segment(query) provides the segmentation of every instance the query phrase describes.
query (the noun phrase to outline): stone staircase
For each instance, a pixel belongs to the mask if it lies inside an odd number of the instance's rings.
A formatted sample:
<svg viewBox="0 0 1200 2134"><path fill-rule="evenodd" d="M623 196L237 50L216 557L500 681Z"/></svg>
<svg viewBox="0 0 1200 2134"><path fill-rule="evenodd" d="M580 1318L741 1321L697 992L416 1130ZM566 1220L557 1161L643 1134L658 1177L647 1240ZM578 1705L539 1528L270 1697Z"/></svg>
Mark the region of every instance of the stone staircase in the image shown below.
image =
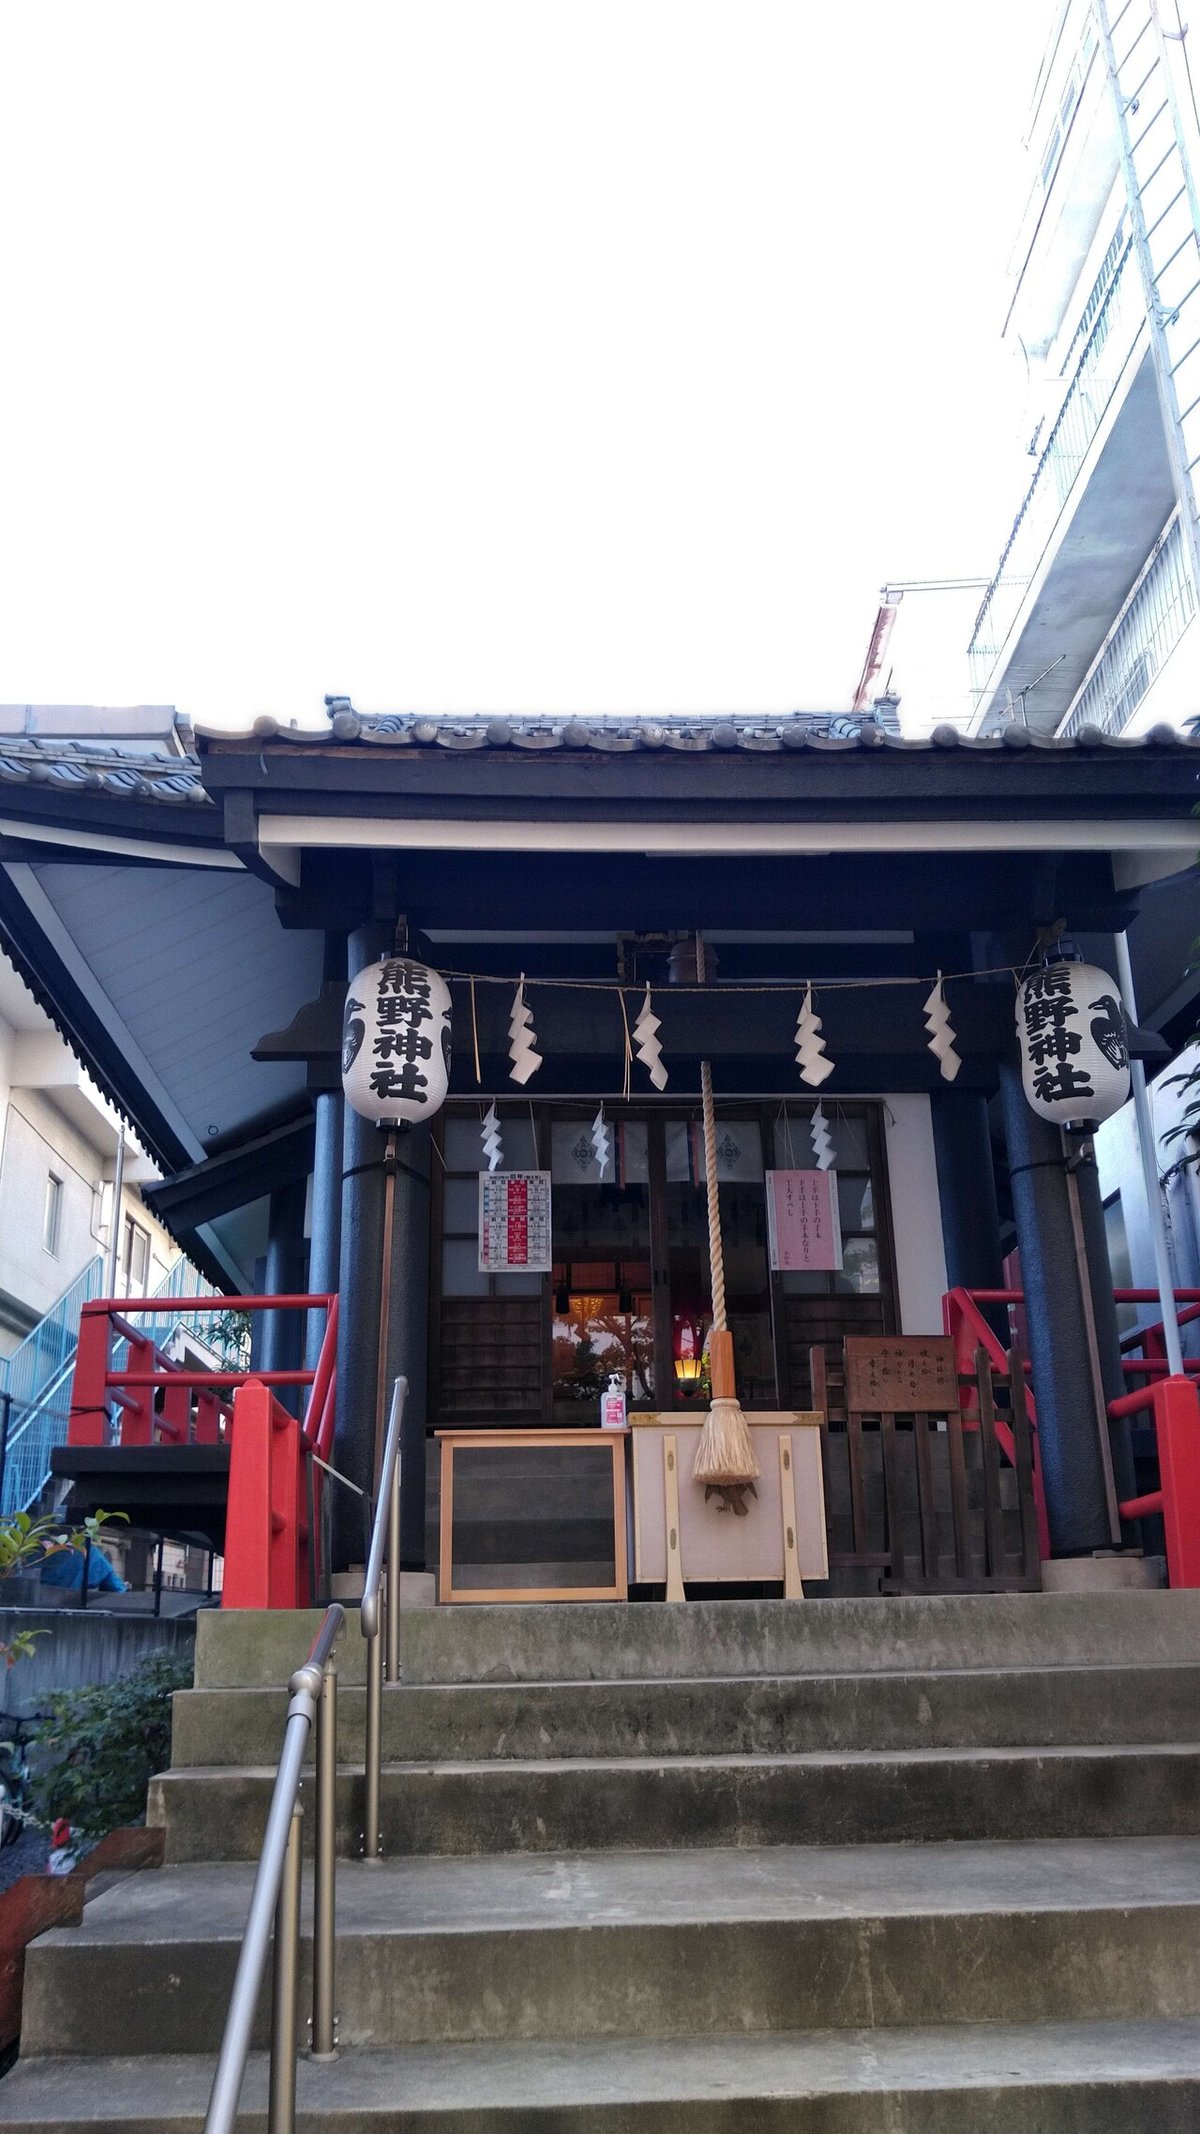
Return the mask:
<svg viewBox="0 0 1200 2134"><path fill-rule="evenodd" d="M1200 1594L1142 1593L475 1609L417 1612L404 1620L404 1683L385 1692L385 1861L358 1860L363 1644L351 1622L342 1658L338 1982L341 2058L300 2067L299 2127L313 2134L964 2134L1195 2133L1200 2116ZM167 1865L97 1896L79 1928L49 1933L28 1952L22 2061L0 2085L0 2125L62 2133L199 2134L246 1908L286 1702L279 1686L306 1650L316 1617L217 1613L200 1617L196 1689L177 1698L172 1769L153 1784L150 1815L167 1829ZM266 2063L258 2052L247 2075L242 2125L265 2126Z"/></svg>

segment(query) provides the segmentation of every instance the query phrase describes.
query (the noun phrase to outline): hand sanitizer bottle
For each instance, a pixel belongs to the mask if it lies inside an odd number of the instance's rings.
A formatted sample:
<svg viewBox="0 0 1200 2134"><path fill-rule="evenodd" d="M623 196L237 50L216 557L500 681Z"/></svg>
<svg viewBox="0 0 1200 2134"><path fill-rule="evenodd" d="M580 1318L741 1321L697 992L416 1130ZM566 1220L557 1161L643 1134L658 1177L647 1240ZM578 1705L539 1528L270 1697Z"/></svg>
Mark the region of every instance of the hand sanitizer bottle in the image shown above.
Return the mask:
<svg viewBox="0 0 1200 2134"><path fill-rule="evenodd" d="M607 1387L601 1398L601 1424L603 1428L621 1430L626 1427L626 1396L623 1375L617 1371L610 1375Z"/></svg>

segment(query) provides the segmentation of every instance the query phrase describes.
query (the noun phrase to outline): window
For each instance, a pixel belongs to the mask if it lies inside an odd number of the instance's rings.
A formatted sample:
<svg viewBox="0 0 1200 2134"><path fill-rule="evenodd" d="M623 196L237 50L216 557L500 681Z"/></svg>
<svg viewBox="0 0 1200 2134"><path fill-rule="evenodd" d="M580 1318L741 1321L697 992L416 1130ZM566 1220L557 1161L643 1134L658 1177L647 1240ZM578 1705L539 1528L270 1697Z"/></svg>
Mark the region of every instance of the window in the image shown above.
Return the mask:
<svg viewBox="0 0 1200 2134"><path fill-rule="evenodd" d="M52 1172L47 1175L43 1222L43 1248L52 1255L58 1256L60 1240L63 1183L62 1178Z"/></svg>
<svg viewBox="0 0 1200 2134"><path fill-rule="evenodd" d="M1057 164L1062 142L1062 133L1059 125L1056 121L1043 157L1041 175L1043 188L1047 190Z"/></svg>
<svg viewBox="0 0 1200 2134"><path fill-rule="evenodd" d="M1104 1201L1103 1210L1111 1278L1115 1290L1134 1287L1131 1257L1120 1190ZM1116 1306L1118 1331L1123 1336L1137 1327L1139 1320L1139 1310L1136 1304L1124 1302Z"/></svg>
<svg viewBox="0 0 1200 2134"><path fill-rule="evenodd" d="M145 1295L148 1276L150 1243L149 1233L127 1215L123 1227L121 1263L125 1279L125 1295Z"/></svg>

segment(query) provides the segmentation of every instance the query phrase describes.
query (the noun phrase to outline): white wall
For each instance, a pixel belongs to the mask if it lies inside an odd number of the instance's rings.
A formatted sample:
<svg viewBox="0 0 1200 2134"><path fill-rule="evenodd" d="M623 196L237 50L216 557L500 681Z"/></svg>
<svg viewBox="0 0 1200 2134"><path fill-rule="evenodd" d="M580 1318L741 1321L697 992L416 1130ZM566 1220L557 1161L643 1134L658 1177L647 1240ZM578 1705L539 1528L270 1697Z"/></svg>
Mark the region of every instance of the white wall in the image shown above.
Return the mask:
<svg viewBox="0 0 1200 2134"><path fill-rule="evenodd" d="M11 967L0 956L0 1354L11 1353L30 1326L48 1310L93 1257L107 1251L113 1212L113 1175L120 1120ZM180 1254L169 1234L144 1206L136 1179L155 1174L135 1142L127 1141L127 1180L121 1206L150 1236L150 1258L146 1288L156 1288ZM43 1244L47 1181L52 1171L62 1182L57 1250L51 1254Z"/></svg>
<svg viewBox="0 0 1200 2134"><path fill-rule="evenodd" d="M0 1288L39 1318L101 1247L98 1231L102 1161L101 1154L70 1128L40 1091L10 1089L0 1158ZM42 1241L47 1181L51 1171L62 1180L57 1252L47 1252Z"/></svg>
<svg viewBox="0 0 1200 2134"><path fill-rule="evenodd" d="M1200 1066L1200 1047L1192 1045L1157 1076L1150 1089L1160 1180L1167 1174L1160 1192L1168 1223L1168 1244L1175 1286L1200 1287L1200 1175L1195 1164L1185 1165L1182 1160L1195 1149L1195 1142L1164 1139L1170 1129L1181 1122L1188 1103L1200 1090L1182 1091L1173 1085L1173 1077ZM1141 1166L1133 1106L1131 1102L1097 1129L1095 1140L1102 1192L1106 1200L1118 1193L1130 1257L1133 1286L1154 1289L1156 1281L1152 1227ZM1185 1351L1200 1354L1200 1328L1185 1328ZM1160 1318L1157 1305L1141 1306L1138 1316L1144 1325Z"/></svg>
<svg viewBox="0 0 1200 2134"><path fill-rule="evenodd" d="M904 1334L929 1334L942 1332L942 1298L947 1282L930 1104L927 1094L891 1094L884 1096L885 1131L897 1276L900 1329Z"/></svg>

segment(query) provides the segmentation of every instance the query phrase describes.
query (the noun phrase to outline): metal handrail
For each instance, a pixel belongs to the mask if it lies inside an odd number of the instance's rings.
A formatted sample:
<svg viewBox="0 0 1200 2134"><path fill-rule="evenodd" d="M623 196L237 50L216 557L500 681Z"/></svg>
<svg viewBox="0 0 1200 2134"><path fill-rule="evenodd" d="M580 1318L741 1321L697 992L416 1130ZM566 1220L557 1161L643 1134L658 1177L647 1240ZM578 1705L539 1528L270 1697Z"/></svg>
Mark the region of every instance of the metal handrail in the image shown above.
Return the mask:
<svg viewBox="0 0 1200 2134"><path fill-rule="evenodd" d="M409 1381L402 1375L395 1380L380 1472L378 1493L361 1604L361 1629L368 1642L363 1855L368 1862L381 1858L382 1692L384 1679L395 1682L399 1676L400 1515L400 1434ZM383 1581L386 1550L386 1589Z"/></svg>
<svg viewBox="0 0 1200 2134"><path fill-rule="evenodd" d="M269 2134L291 2134L294 2129L302 1810L298 1798L309 1731L316 1724L316 1813L312 2057L329 2058L335 2049L333 1993L334 1985L336 1829L336 1676L332 1654L346 1616L342 1604L329 1605L305 1663L292 1675L284 1740L205 2122L205 2134L233 2134L265 1967L274 1925L273 1997L270 2060Z"/></svg>

